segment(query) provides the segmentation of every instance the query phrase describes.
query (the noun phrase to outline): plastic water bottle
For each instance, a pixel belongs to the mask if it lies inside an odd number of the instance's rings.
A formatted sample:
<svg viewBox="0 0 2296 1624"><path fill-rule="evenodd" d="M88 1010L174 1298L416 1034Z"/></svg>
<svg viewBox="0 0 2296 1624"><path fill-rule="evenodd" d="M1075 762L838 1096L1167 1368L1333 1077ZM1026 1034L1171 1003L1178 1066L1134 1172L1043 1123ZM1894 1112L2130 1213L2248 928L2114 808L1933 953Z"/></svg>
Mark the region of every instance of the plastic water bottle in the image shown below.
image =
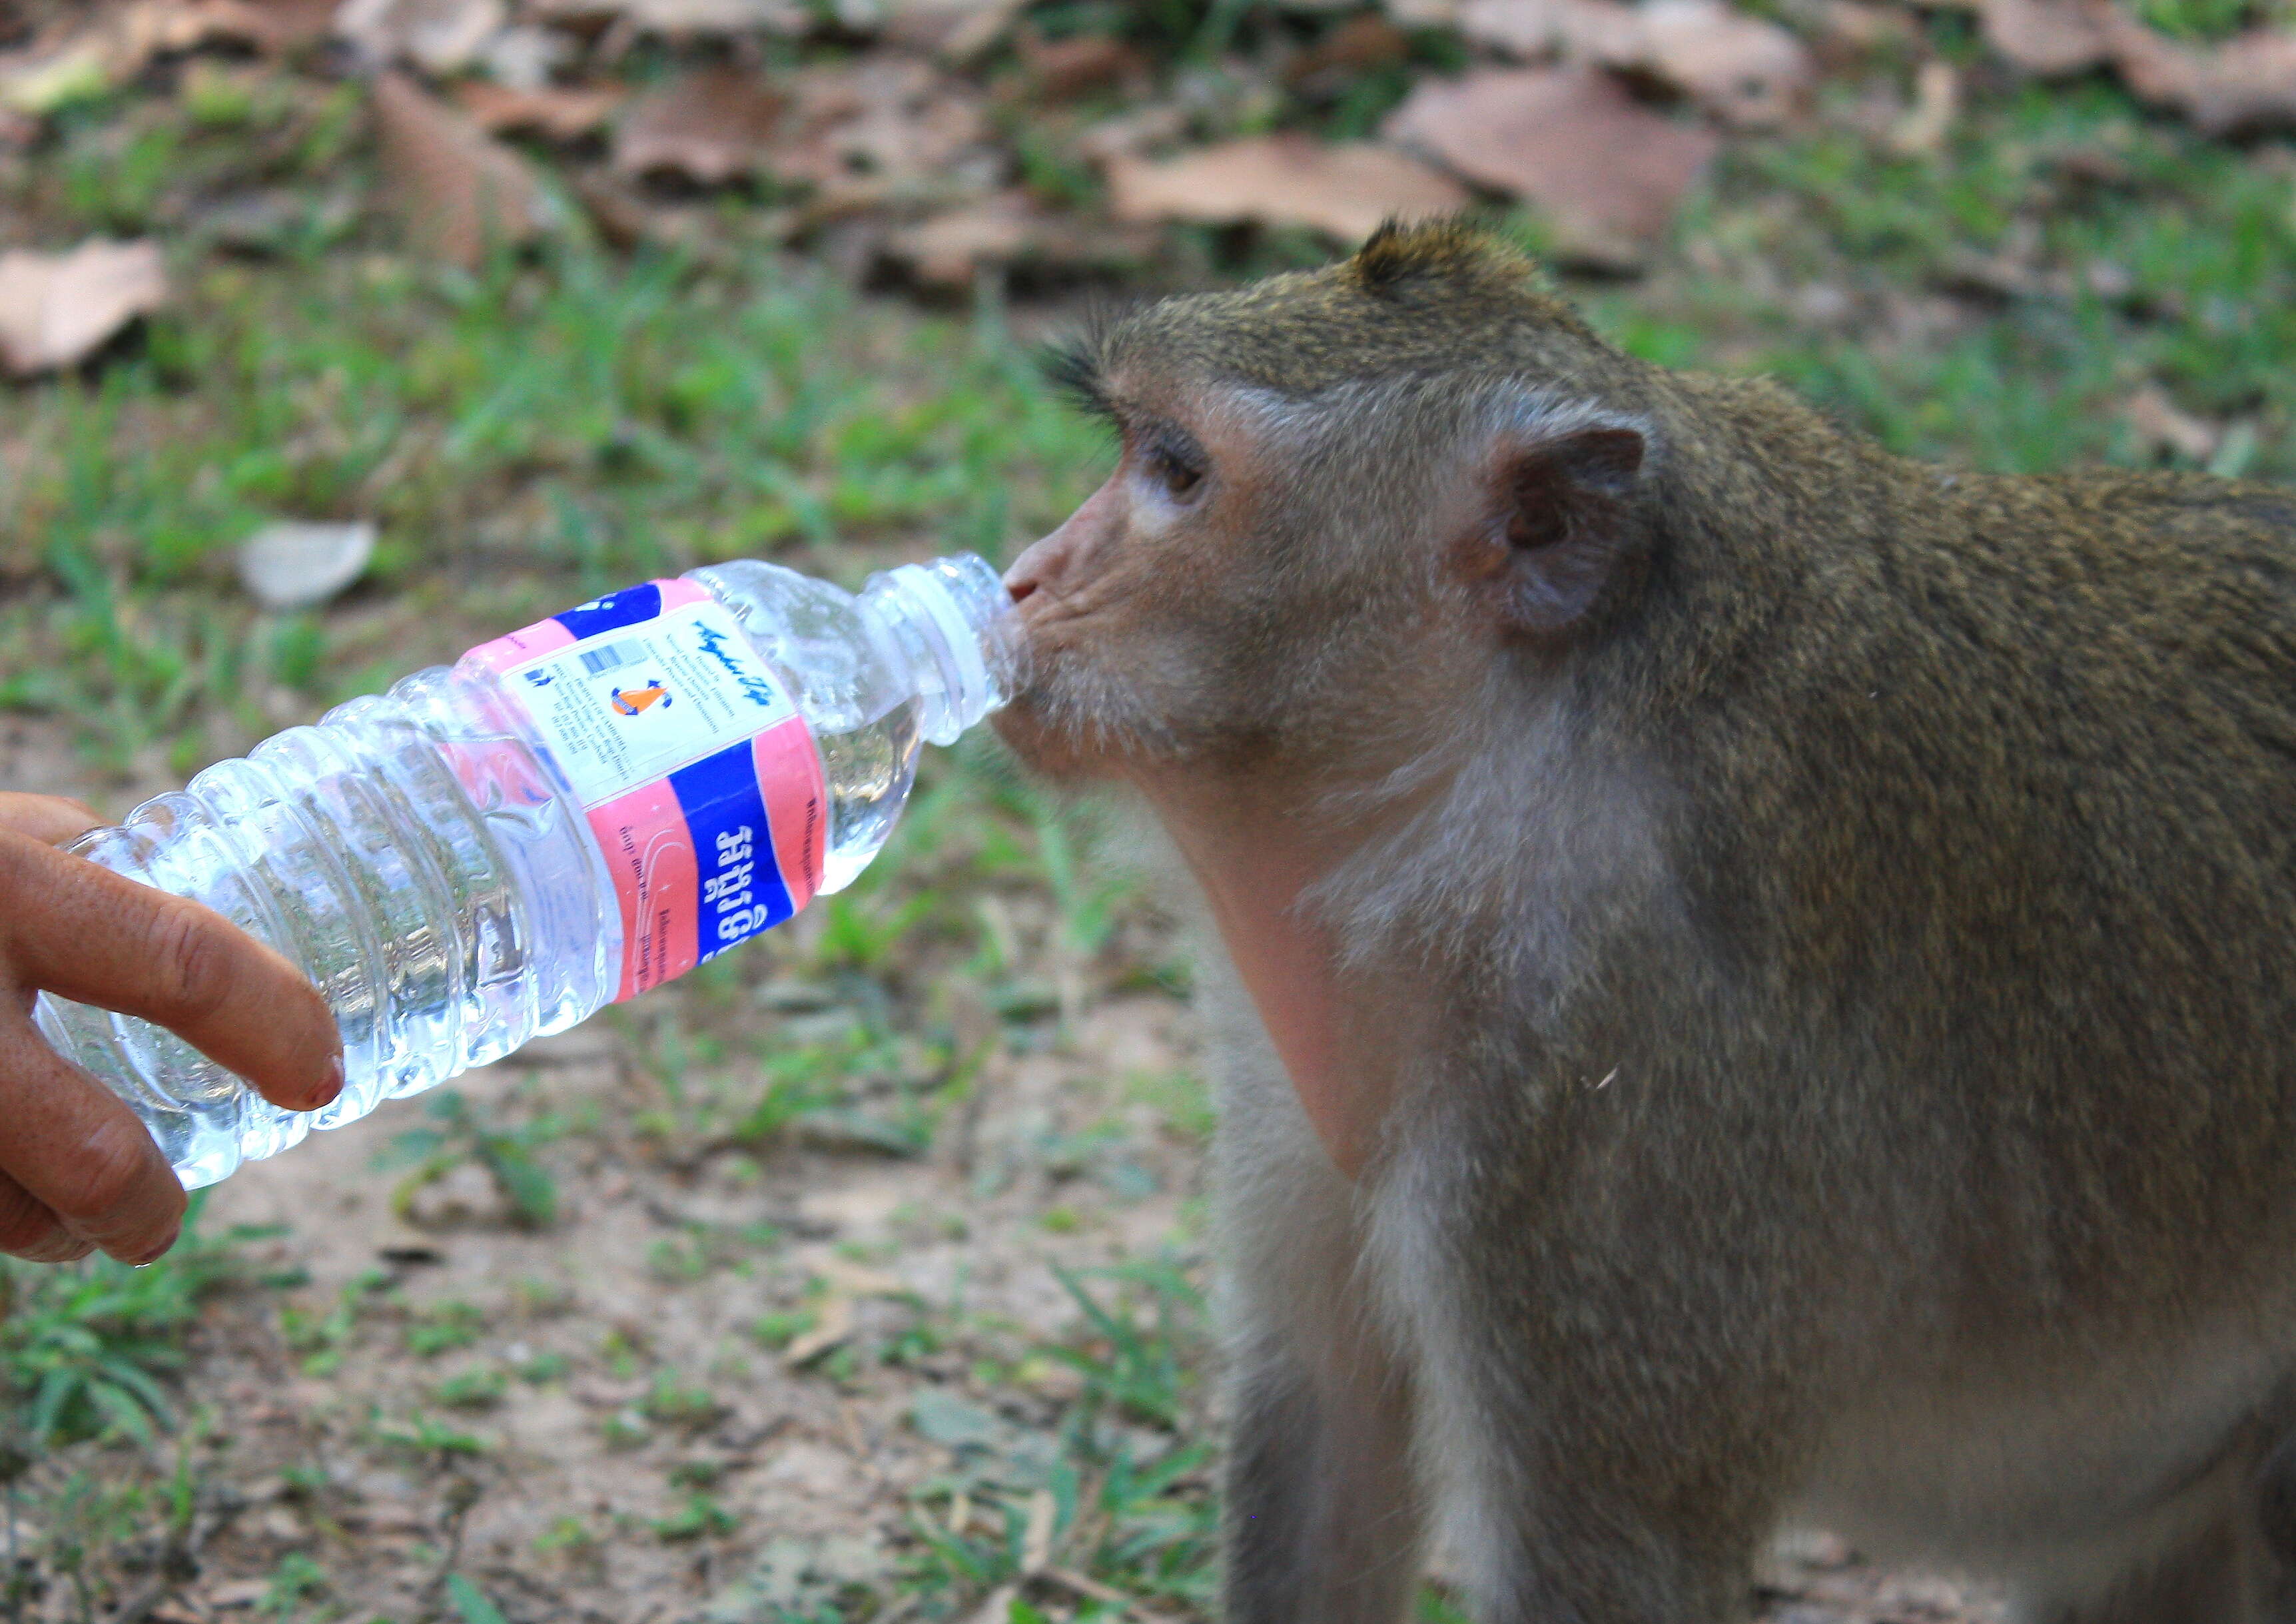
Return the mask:
<svg viewBox="0 0 2296 1624"><path fill-rule="evenodd" d="M171 1034L146 1022L43 996L37 1021L55 1047L113 1088L136 1111L190 1188L448 1079L668 980L849 883L883 845L909 791L921 741L945 745L1013 695L1019 656L1009 596L985 560L964 554L873 575L857 595L764 562L734 562L617 592L490 643L278 735L81 840L75 849L115 872L204 903L284 954L329 1000L344 1039L345 1086L336 1102L312 1114L283 1111Z"/></svg>

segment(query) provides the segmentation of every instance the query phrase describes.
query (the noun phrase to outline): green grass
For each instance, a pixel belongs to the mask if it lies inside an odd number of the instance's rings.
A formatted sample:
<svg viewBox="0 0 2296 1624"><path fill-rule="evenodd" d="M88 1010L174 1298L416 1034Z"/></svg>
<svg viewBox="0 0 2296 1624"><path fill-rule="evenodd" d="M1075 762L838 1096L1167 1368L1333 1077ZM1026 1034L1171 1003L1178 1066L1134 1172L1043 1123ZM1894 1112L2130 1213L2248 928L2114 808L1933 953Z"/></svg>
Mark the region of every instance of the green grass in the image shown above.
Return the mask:
<svg viewBox="0 0 2296 1624"><path fill-rule="evenodd" d="M623 261L578 242L474 275L422 268L360 238L260 265L183 254L180 302L108 365L0 396L0 571L21 583L0 611L12 660L0 701L65 717L99 761L119 768L158 756L178 773L488 631L630 579L732 556L778 553L842 575L915 545L1002 551L1055 520L1103 463L1101 438L1052 400L1000 320L870 315L810 267L767 258L708 269L658 253ZM1980 100L1942 155L1898 159L1844 128L1741 144L1683 229L1694 270L1644 286L1587 289L1596 318L1641 354L1772 372L1898 449L2024 472L2142 455L2114 408L2147 379L2203 416L2252 422L2248 472L2296 473L2287 431L2296 398L2296 237L2284 167L2144 114L2112 86L2090 82ZM229 549L273 516L375 518L384 531L380 563L360 598L327 618L260 619L226 584ZM2014 287L1915 338L1864 324L1831 332L1773 291L1825 281L1873 305L1935 299L1986 258L2007 262ZM849 901L821 944L825 964L869 964L914 921ZM178 107L139 141L173 154L245 140ZM67 161L64 203L85 223L136 224L127 205L73 197Z"/></svg>
<svg viewBox="0 0 2296 1624"><path fill-rule="evenodd" d="M253 1277L238 1248L262 1232L242 1229L212 1239L200 1233L196 1198L177 1247L160 1262L140 1270L98 1257L69 1267L36 1266L0 1257L0 1451L16 1461L0 1478L12 1478L23 1468L23 1450L40 1451L85 1439L125 1436L149 1446L175 1419L168 1379L184 1364L184 1333L198 1318L206 1298Z"/></svg>
<svg viewBox="0 0 2296 1624"><path fill-rule="evenodd" d="M199 1226L202 1198L194 1196L181 1241L167 1258L138 1270L98 1257L69 1266L37 1266L0 1258L0 1538L12 1565L0 1579L0 1614L92 1620L116 1578L122 1553L149 1571L189 1574L195 1527L212 1505L203 1454L218 1436L216 1416L183 1389L190 1335L213 1300L232 1291L300 1283L263 1275L246 1247L278 1232L242 1226L209 1236ZM69 1593L68 1611L29 1613L45 1593L50 1609L64 1604L58 1589Z"/></svg>
<svg viewBox="0 0 2296 1624"><path fill-rule="evenodd" d="M390 256L333 256L303 267L187 266L179 307L153 321L140 354L0 398L0 433L24 451L0 463L0 568L37 583L0 612L0 632L17 651L0 701L67 716L102 762L123 766L159 745L179 772L273 730L280 717L388 682L415 659L451 659L466 640L631 580L726 558L797 549L840 570L914 544L1001 551L1013 534L1046 522L1083 488L1100 440L1048 398L1021 350L964 323L857 321L852 298L806 267L761 262L736 274L706 273L660 256L624 264L575 247L531 267L504 263L482 277L418 270ZM373 517L384 537L361 614L266 623L226 587L228 552L267 518Z"/></svg>
<svg viewBox="0 0 2296 1624"><path fill-rule="evenodd" d="M2286 168L2140 111L2117 87L2089 82L1981 100L1938 156L1897 158L1845 128L1747 144L1726 156L1713 197L1683 227L1693 250L1656 290L1609 290L1592 300L1595 316L1636 352L1665 363L1768 372L1894 450L1996 471L2037 472L2089 463L2148 460L2120 416L2120 404L2149 380L2202 417L2251 426L2234 472L2282 480L2296 474L2296 220ZM1799 291L1817 284L1849 296L1858 315L1844 325L1812 320L1796 307Z"/></svg>
<svg viewBox="0 0 2296 1624"><path fill-rule="evenodd" d="M444 1088L427 1099L424 1111L433 1125L400 1133L380 1161L386 1165L414 1163L414 1170L400 1180L392 1195L393 1210L405 1218L418 1190L467 1161L475 1161L491 1176L521 1226L539 1229L550 1227L558 1211L556 1179L536 1158L535 1151L565 1133L565 1120L547 1111L525 1123L504 1127L485 1121L459 1089Z"/></svg>
<svg viewBox="0 0 2296 1624"><path fill-rule="evenodd" d="M455 1300L436 1303L417 1312L405 1331L406 1349L419 1357L429 1358L476 1344L488 1325L485 1313L475 1305Z"/></svg>
<svg viewBox="0 0 2296 1624"><path fill-rule="evenodd" d="M920 1397L916 1413L918 1429L958 1452L959 1472L925 1486L912 1508L910 1524L918 1542L901 1585L925 1619L957 1618L1008 1584L1080 1606L1078 1620L1116 1617L1113 1606L1027 1573L1028 1531L1040 1496L1050 1497L1049 1566L1080 1574L1094 1584L1157 1608L1181 1607L1200 1617L1211 1598L1215 1508L1210 1493L1211 1451L1201 1437L1205 1302L1192 1275L1167 1264L1109 1269L1092 1278L1062 1276L1085 1317L1072 1340L1033 1349L1029 1357L1056 1361L1078 1374L1081 1393L1061 1420L1049 1454L1013 1449L1001 1417L963 1398Z"/></svg>

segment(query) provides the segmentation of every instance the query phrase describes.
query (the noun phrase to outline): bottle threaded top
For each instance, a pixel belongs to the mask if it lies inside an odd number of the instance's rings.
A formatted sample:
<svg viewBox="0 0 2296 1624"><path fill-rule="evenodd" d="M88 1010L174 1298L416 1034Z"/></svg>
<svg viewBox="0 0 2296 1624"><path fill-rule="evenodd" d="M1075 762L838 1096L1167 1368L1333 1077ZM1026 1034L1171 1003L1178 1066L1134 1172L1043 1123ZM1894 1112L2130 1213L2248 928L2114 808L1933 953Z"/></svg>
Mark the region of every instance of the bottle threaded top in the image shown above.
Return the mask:
<svg viewBox="0 0 2296 1624"><path fill-rule="evenodd" d="M931 742L946 746L989 713L1009 701L1021 684L1023 649L1012 598L994 568L978 554L965 552L872 575L861 594L862 600L900 627L927 657L918 670L922 734Z"/></svg>

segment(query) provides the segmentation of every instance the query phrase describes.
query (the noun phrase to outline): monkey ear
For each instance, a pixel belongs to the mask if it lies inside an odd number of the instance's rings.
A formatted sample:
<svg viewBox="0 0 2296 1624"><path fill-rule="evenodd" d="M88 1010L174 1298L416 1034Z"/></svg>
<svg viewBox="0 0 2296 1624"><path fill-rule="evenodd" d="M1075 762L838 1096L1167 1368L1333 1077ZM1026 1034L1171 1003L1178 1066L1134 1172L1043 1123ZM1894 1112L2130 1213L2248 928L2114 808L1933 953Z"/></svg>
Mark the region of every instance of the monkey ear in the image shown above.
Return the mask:
<svg viewBox="0 0 2296 1624"><path fill-rule="evenodd" d="M1512 630L1548 638L1568 632L1592 610L1628 555L1633 537L1630 503L1642 474L1647 447L1644 431L1627 422L1603 422L1502 443L1495 469L1496 523L1484 554L1504 591L1502 615Z"/></svg>

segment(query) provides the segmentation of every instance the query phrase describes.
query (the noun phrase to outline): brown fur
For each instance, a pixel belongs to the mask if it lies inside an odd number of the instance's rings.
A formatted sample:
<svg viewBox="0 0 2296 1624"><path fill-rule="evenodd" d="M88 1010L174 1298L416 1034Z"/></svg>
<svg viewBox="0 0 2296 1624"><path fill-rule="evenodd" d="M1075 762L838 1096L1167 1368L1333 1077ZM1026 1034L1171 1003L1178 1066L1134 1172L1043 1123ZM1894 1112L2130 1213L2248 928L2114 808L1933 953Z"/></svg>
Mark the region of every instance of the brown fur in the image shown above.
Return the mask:
<svg viewBox="0 0 2296 1624"><path fill-rule="evenodd" d="M2263 1465L2281 1439L2296 1341L2296 502L2278 488L2169 474L1972 477L1905 462L1839 431L1770 384L1676 375L1612 350L1500 246L1453 226L1384 231L1343 266L1152 307L1079 346L1063 371L1127 435L1111 486L1015 566L1042 672L1005 731L1040 766L1130 779L1175 832L1226 937L1206 977L1224 1112L1219 1149L1238 1398L1227 1615L1237 1624L1396 1620L1423 1515L1447 1519L1488 1621L1716 1620L1743 1610L1750 1556L1779 1518L1810 1512L1884 1549L1918 1550L2009 1575L2041 1620L2279 1618L2289 1472Z"/></svg>

